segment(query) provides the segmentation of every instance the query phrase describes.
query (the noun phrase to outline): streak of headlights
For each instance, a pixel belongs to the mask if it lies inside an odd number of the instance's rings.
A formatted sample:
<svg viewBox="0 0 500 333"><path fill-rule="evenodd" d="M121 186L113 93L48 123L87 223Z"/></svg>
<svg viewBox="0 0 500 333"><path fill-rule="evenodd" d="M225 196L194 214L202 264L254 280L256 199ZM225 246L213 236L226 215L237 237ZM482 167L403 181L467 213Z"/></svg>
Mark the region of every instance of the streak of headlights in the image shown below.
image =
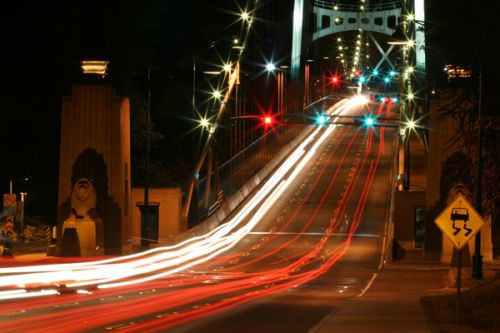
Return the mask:
<svg viewBox="0 0 500 333"><path fill-rule="evenodd" d="M135 254L117 258L81 263L16 267L0 269L0 286L24 286L32 284L39 285L64 284L68 287L77 287L89 285L96 285L100 288L110 288L149 281L182 271L207 261L231 248L250 232L314 155L317 149L331 133L336 125L327 127L306 154L306 148L323 128L318 127L303 141L270 178L232 219L204 235L191 238L173 246L161 247ZM367 102L366 98L360 97L355 97L348 100L343 100L328 110L328 114L332 117L343 114L351 109ZM45 295L40 292L20 293L16 296L31 297L55 294L50 291L44 291ZM159 273L127 281L110 283L126 278L154 272L164 270ZM0 294L0 299L13 299L17 294ZM257 211L245 225L239 226L257 207ZM283 180L284 176L291 171L295 167L287 179ZM19 273L12 275L4 274Z"/></svg>

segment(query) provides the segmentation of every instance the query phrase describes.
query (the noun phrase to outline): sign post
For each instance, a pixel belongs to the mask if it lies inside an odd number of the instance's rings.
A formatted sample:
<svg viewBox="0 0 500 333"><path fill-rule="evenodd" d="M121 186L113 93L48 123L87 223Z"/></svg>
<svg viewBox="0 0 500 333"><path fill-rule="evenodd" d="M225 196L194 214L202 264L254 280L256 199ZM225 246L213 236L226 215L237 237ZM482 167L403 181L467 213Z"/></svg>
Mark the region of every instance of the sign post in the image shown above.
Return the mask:
<svg viewBox="0 0 500 333"><path fill-rule="evenodd" d="M457 324L460 324L461 318L461 275L462 253L462 249L468 242L481 228L484 224L484 221L468 201L462 195L458 195L456 199L442 211L440 215L435 219L435 223L450 240L458 252L457 279L457 294L456 299L457 303L456 308L456 320Z"/></svg>
<svg viewBox="0 0 500 333"><path fill-rule="evenodd" d="M15 225L15 221L17 201L15 194L3 194L3 211L6 216L6 222L4 228L4 232L7 238L14 240L18 239L17 238L16 230Z"/></svg>
<svg viewBox="0 0 500 333"><path fill-rule="evenodd" d="M461 309L462 305L461 300L461 276L462 256L462 249L458 249L460 250L457 250L458 254L457 276L456 287L456 323L458 326L461 322Z"/></svg>

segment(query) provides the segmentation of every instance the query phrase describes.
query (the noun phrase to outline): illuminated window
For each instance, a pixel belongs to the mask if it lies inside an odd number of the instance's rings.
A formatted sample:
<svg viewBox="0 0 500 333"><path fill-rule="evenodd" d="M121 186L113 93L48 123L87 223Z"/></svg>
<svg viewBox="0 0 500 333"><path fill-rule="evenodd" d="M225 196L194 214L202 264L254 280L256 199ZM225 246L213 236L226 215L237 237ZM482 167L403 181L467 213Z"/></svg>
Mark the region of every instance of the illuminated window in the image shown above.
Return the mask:
<svg viewBox="0 0 500 333"><path fill-rule="evenodd" d="M453 79L458 78L470 78L471 76L471 71L469 67L467 66L463 66L451 64L446 65L447 69L448 77Z"/></svg>

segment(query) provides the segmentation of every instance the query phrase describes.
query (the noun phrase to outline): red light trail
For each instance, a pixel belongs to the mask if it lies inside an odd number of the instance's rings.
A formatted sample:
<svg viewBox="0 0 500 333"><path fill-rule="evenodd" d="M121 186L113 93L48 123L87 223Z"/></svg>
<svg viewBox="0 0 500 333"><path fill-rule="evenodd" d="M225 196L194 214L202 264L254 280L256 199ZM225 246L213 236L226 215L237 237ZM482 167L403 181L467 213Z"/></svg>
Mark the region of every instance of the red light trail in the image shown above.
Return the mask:
<svg viewBox="0 0 500 333"><path fill-rule="evenodd" d="M373 153L373 129L369 130L362 159L358 157L353 161L352 177L348 178L345 188L321 239L315 244L286 258L286 266L252 272L240 271L245 267L265 260L285 249L294 246L311 226L332 188L349 152L359 133L359 129L355 130L342 155L326 189L307 221L292 238L261 255L251 259L241 255L221 256L208 263L210 268L229 263L237 258L239 262L221 272L214 269L206 270L211 275L197 276L187 276L186 272L168 276L162 279L114 289L95 290L90 295L66 294L53 298L34 299L2 304L0 315L20 309L35 310L51 305L97 301L103 298L123 295L119 302L91 304L81 308L73 308L51 313L44 313L32 318L7 320L0 322L0 331L5 332L21 331L25 329L31 332L48 331L61 332L82 329L89 329L130 319L131 313L136 317L151 315L155 317L122 329L124 331L135 331L146 332L163 330L189 321L233 308L256 299L302 285L318 277L330 269L347 251L361 220L380 159L384 150L384 127L379 132L379 148L374 157L369 157ZM340 137L304 198L280 230L241 253L248 253L254 248L270 245L279 236L279 232L286 231L302 210L306 201L318 187L319 182L331 160L343 143L350 130L346 128L340 132ZM333 245L330 241L337 230L353 195L357 183L366 168L367 170L351 224L344 240L339 244ZM129 299L127 295L153 289L155 293L145 294L141 297ZM82 325L81 321L68 322L68 318L84 318L88 326ZM210 303L189 308L190 304L206 301L210 299ZM273 260L268 266L279 266L285 262ZM388 105L385 113L389 114L391 105ZM383 111L380 106L377 116Z"/></svg>

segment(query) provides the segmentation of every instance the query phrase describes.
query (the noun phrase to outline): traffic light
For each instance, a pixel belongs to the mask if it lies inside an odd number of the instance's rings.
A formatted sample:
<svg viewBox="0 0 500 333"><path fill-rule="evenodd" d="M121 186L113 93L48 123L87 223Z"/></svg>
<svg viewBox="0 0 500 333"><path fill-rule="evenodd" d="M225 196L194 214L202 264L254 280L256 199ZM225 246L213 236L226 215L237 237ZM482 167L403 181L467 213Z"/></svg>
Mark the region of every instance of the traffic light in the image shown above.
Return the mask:
<svg viewBox="0 0 500 333"><path fill-rule="evenodd" d="M374 117L370 116L366 116L363 120L365 126L368 127L372 127L374 126L376 121Z"/></svg>
<svg viewBox="0 0 500 333"><path fill-rule="evenodd" d="M316 124L321 126L326 124L328 120L327 116L323 114L318 114L315 119L315 122Z"/></svg>
<svg viewBox="0 0 500 333"><path fill-rule="evenodd" d="M394 103L398 103L399 100L398 97L394 96L396 97L391 98L391 101Z"/></svg>
<svg viewBox="0 0 500 333"><path fill-rule="evenodd" d="M268 126L272 124L273 122L273 120L271 116L265 116L263 120L265 125Z"/></svg>
<svg viewBox="0 0 500 333"><path fill-rule="evenodd" d="M330 80L333 85L337 85L338 84L340 80L338 76L336 75L332 75L334 76L331 76Z"/></svg>

